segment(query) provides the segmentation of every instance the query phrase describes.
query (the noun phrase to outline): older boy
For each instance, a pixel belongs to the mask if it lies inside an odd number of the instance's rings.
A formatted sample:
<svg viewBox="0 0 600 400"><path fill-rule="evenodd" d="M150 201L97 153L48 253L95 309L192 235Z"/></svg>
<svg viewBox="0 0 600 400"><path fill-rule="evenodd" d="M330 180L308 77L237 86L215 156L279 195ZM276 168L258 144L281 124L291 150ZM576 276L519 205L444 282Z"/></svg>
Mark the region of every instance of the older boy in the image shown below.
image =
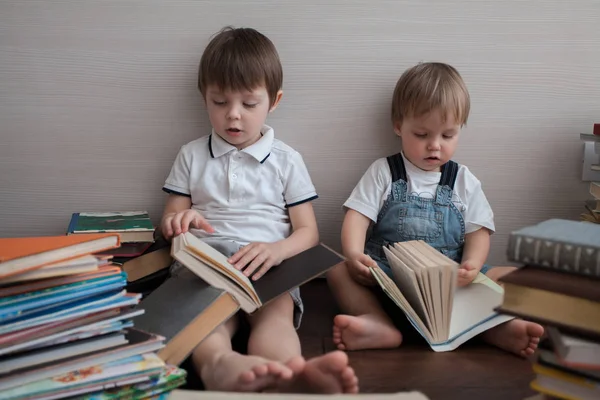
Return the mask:
<svg viewBox="0 0 600 400"><path fill-rule="evenodd" d="M163 188L169 194L161 225L164 235L169 238L188 230L229 256L231 263L255 280L284 260L318 243L317 225L311 202L318 196L300 154L274 137L274 129L264 124L268 114L275 110L282 97L282 67L275 47L269 39L255 30L247 28L225 28L210 41L200 60L198 87L204 99L213 133L182 146ZM357 379L344 352L335 352L307 361L302 358L299 339L295 329L300 323L302 304L297 288L288 295L281 296L248 317L251 329L248 345L248 356L232 351L231 338L237 327L236 317L219 327L194 350L192 359L207 389L229 391L258 391L269 390L338 393L358 392Z"/></svg>

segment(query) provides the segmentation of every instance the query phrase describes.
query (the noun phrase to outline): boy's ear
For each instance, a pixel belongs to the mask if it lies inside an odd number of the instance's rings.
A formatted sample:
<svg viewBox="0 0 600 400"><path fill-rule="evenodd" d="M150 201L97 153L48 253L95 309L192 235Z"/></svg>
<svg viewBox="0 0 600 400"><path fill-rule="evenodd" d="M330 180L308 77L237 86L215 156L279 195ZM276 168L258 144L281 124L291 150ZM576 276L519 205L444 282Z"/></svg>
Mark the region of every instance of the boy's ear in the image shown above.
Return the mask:
<svg viewBox="0 0 600 400"><path fill-rule="evenodd" d="M393 123L394 131L395 132L397 136L401 137L402 135L401 129L402 123L399 121L397 121Z"/></svg>
<svg viewBox="0 0 600 400"><path fill-rule="evenodd" d="M275 100L273 103L273 104L269 110L269 112L271 112L275 110L279 103L282 97L283 93L283 91L281 90L279 90L276 95Z"/></svg>

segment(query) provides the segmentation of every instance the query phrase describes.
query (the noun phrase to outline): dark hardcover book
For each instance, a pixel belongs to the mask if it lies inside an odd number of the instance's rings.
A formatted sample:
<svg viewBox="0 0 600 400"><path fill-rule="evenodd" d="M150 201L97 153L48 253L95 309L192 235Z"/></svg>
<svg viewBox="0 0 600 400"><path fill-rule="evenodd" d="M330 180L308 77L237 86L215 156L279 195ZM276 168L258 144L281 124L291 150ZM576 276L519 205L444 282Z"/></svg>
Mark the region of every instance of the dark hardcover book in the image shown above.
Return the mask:
<svg viewBox="0 0 600 400"><path fill-rule="evenodd" d="M231 317L239 309L239 305L232 297L222 290L210 286L187 270L183 270L171 277L145 298L138 306L146 312L142 315L136 318L135 326L142 330L156 333L166 338L167 342L165 347L158 352L159 357L169 364L178 365L188 356L195 347L219 325Z"/></svg>
<svg viewBox="0 0 600 400"><path fill-rule="evenodd" d="M186 233L177 236L173 239L172 250L172 256L191 271L213 287L224 290L232 295L238 302L245 312L251 313L272 299L324 273L335 265L343 260L341 256L322 244L313 247L285 260L280 264L271 268L265 275L256 281L246 276L240 271L236 269L227 261L227 257L190 233Z"/></svg>
<svg viewBox="0 0 600 400"><path fill-rule="evenodd" d="M600 224L593 224L583 221L575 221L559 219L552 219L515 231L510 234L507 249L507 258L512 261L570 273L596 277L600 279Z"/></svg>

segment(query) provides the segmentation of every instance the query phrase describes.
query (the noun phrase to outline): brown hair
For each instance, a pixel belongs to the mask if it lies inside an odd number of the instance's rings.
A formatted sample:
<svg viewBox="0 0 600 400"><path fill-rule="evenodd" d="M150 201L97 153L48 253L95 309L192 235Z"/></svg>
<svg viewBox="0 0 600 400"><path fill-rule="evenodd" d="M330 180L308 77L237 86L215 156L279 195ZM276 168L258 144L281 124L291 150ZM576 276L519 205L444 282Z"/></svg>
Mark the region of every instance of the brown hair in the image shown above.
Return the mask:
<svg viewBox="0 0 600 400"><path fill-rule="evenodd" d="M404 118L420 117L425 114L439 109L443 112L444 119L450 112L461 126L466 124L470 109L470 95L462 78L456 69L448 64L434 62L420 63L405 71L399 79L394 90L392 104L392 123L402 122Z"/></svg>
<svg viewBox="0 0 600 400"><path fill-rule="evenodd" d="M203 96L206 96L207 85L216 85L221 90L252 90L262 85L266 87L271 105L273 105L278 92L282 87L283 73L279 56L274 45L266 36L251 28L241 28L225 27L213 37L204 51L200 63L198 77L198 87Z"/></svg>

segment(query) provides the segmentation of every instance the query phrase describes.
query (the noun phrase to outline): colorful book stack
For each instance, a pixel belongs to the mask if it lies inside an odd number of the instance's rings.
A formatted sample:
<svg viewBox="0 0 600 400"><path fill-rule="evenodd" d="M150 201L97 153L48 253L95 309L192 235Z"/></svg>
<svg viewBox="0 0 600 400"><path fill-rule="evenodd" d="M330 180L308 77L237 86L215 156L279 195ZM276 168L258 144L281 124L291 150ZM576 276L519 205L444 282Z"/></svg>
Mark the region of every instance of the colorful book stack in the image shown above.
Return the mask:
<svg viewBox="0 0 600 400"><path fill-rule="evenodd" d="M4 400L31 399L56 399L68 397L108 399L138 398L167 391L184 383L185 371L167 365L154 353L164 346L164 337L134 329L133 318L145 312L135 306L140 302L140 295L125 291L126 275L119 267L112 264L109 256L96 256L120 245L119 234L101 233L65 236L0 239L0 398Z"/></svg>
<svg viewBox="0 0 600 400"><path fill-rule="evenodd" d="M530 385L542 395L563 399L600 399L600 225L579 221L551 219L530 227L526 227L511 233L508 246L508 259L525 265L500 279L504 286L505 294L499 312L516 316L545 325L548 339L543 340L535 358L533 368L537 378Z"/></svg>
<svg viewBox="0 0 600 400"><path fill-rule="evenodd" d="M76 235L94 233L118 233L122 243L118 248L104 251L100 254L111 255L113 263L120 265L127 274L128 280L127 290L132 292L139 293L145 296L161 284L168 277L168 268L172 262L169 245L159 234L156 238L155 229L147 211L128 211L124 212L87 212L73 213L67 229L67 235Z"/></svg>

